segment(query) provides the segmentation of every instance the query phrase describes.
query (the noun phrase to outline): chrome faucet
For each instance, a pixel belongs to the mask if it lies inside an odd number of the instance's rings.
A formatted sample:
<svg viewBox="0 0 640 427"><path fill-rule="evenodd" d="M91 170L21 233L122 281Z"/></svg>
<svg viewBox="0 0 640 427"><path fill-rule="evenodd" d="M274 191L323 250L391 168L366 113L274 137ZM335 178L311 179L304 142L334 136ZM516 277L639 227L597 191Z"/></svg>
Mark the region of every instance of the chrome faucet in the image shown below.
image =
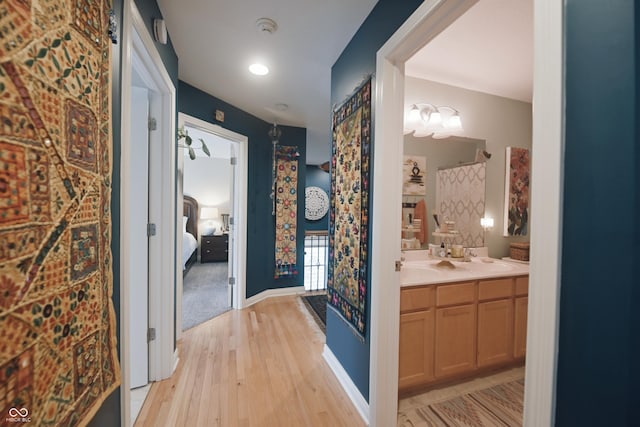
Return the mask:
<svg viewBox="0 0 640 427"><path fill-rule="evenodd" d="M470 248L465 248L464 250L464 254L463 261L468 262L472 261L471 260L470 257L475 257L478 255Z"/></svg>

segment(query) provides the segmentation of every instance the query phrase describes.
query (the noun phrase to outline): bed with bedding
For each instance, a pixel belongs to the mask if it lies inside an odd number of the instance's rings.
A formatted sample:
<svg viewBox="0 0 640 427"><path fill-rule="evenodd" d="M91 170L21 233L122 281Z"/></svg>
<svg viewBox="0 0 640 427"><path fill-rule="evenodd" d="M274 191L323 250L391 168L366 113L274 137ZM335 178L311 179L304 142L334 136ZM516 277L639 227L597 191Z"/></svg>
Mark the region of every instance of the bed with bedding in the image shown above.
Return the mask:
<svg viewBox="0 0 640 427"><path fill-rule="evenodd" d="M187 273L192 264L196 262L197 258L197 250L198 246L197 239L198 209L198 202L192 197L185 195L184 197L183 210L183 225L182 229L183 233L183 276Z"/></svg>

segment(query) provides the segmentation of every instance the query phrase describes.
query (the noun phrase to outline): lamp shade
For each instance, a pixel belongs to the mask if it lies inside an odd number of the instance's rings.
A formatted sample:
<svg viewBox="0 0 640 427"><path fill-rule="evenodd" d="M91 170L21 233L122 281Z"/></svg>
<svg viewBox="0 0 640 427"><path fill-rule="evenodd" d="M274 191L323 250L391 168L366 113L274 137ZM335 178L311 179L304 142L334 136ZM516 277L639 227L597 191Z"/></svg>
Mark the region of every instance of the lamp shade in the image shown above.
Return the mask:
<svg viewBox="0 0 640 427"><path fill-rule="evenodd" d="M219 213L218 208L214 207L203 207L201 210L201 219L205 220L210 219L215 219L219 217Z"/></svg>

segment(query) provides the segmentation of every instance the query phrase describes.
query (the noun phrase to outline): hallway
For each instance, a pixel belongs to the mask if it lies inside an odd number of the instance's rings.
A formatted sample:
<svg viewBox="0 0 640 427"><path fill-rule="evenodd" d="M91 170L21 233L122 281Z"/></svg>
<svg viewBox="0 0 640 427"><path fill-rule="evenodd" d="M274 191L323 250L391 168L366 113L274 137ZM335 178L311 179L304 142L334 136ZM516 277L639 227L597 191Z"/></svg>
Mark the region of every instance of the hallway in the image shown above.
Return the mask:
<svg viewBox="0 0 640 427"><path fill-rule="evenodd" d="M364 423L321 355L325 338L297 296L271 298L242 310L232 310L185 332L180 343L180 361L175 373L170 379L153 384L135 426L183 425L196 426L280 426L284 425L317 426L363 426Z"/></svg>

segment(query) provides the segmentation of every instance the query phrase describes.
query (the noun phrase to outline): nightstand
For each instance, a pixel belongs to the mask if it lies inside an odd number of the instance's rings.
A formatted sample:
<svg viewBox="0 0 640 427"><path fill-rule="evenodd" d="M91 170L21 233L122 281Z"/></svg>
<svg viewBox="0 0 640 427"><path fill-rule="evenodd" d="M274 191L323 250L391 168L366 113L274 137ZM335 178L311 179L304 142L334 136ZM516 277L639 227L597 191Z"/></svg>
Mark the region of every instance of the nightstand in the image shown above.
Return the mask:
<svg viewBox="0 0 640 427"><path fill-rule="evenodd" d="M201 263L220 261L228 261L228 237L227 233L222 235L201 235Z"/></svg>

